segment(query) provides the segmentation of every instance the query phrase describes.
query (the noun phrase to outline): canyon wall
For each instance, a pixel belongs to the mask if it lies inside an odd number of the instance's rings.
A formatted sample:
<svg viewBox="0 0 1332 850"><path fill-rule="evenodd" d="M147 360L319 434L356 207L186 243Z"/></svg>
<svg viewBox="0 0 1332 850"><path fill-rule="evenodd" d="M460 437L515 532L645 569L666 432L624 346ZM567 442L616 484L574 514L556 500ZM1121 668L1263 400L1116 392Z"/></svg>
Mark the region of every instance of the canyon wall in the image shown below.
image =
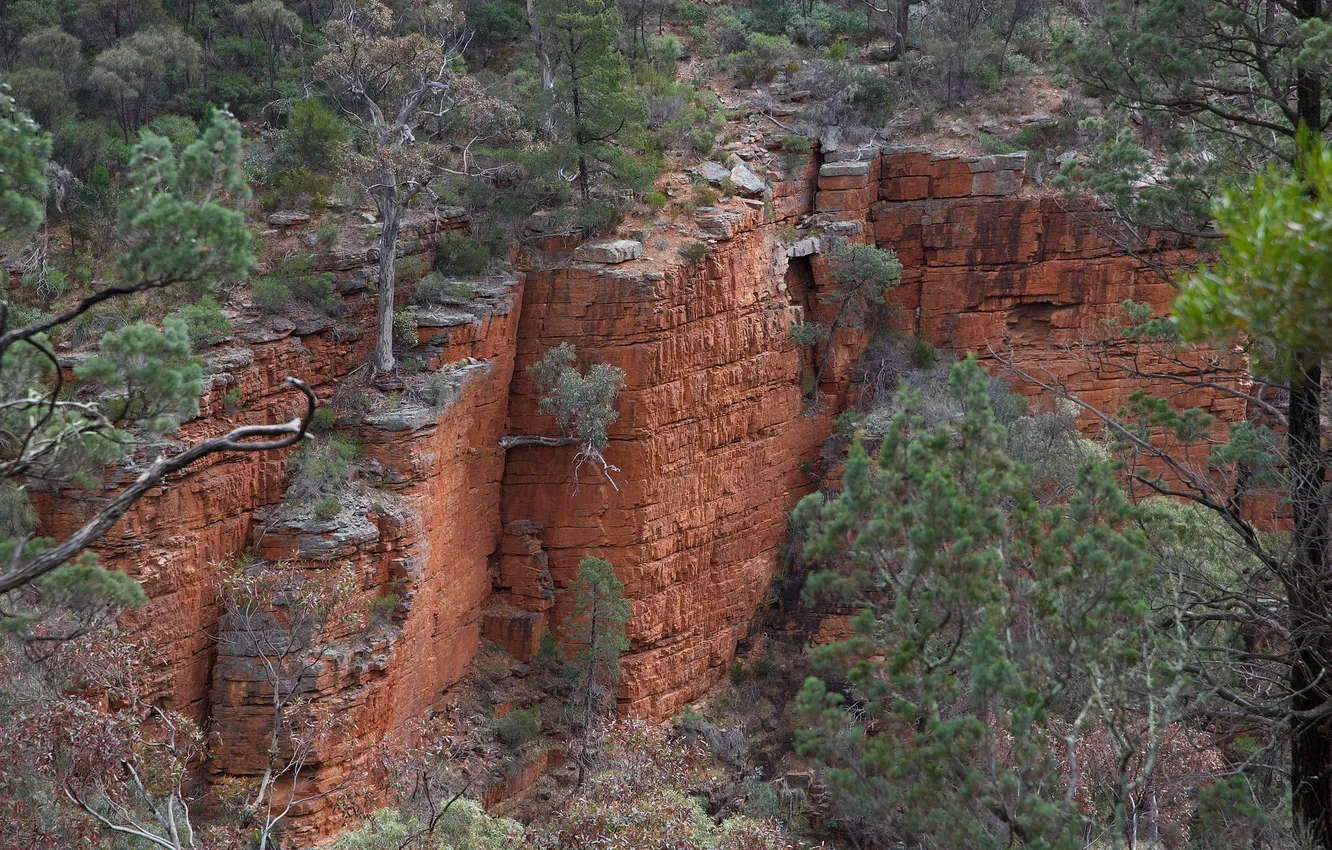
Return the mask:
<svg viewBox="0 0 1332 850"><path fill-rule="evenodd" d="M363 630L328 630L299 692L355 722L356 735L323 742L308 764L302 794L336 788L364 756L355 742L401 732L426 711L444 706L484 636L527 661L541 633L565 613L577 563L590 553L612 561L634 605L620 703L626 712L664 719L704 692L725 670L769 590L785 544L788 509L820 483L812 465L843 404L868 330L846 327L834 337L818 405L801 390L814 358L795 344L789 329L804 317L827 321L833 309L825 249L838 238L895 249L905 270L892 298L900 327L941 347L990 354L1011 344L1018 363L1052 370L1071 387L1111 406L1128 382L1094 373L1064 351L1130 298L1165 308L1170 287L1093 230L1090 217L1036 192L1025 179L1025 158L936 156L918 149L824 151L804 166L778 173L777 140L753 137L738 151L772 186L767 199L721 205L661 223L641 255L618 263L575 251L576 239L535 236L521 249L518 280L486 284L467 308L416 312L422 341L412 355L457 377L457 389L444 404L397 399L346 424L374 469L374 494L345 499L341 516L322 524L287 499L287 457L269 455L213 456L141 503L99 547L105 561L141 579L151 602L126 622L133 634L160 651L162 699L221 733L212 775L254 776L262 772L271 686L233 623L219 620L217 565L243 552L317 571L350 563L362 593L388 601L384 621ZM186 443L239 423L286 421L300 401L279 388L285 374L303 376L325 402L350 392L370 341L372 267L362 251L318 257L349 297L350 317L339 323L278 321L251 311L237 317L237 340L208 355L216 378L202 417L182 430ZM525 367L564 341L576 345L581 363L613 363L628 376L605 456L614 469L578 462L577 448L499 445L505 435L559 436L552 418L541 414ZM302 843L327 834L339 821L332 794L294 809L287 834ZM81 516L80 499L45 505L48 528L58 533ZM1244 413L1219 395L1196 399L1225 420ZM406 242L427 257L436 223L425 223ZM682 239L707 245L707 257L685 262L678 251ZM240 389L239 413L228 412L221 395L232 386ZM273 234L295 250L300 232Z"/></svg>

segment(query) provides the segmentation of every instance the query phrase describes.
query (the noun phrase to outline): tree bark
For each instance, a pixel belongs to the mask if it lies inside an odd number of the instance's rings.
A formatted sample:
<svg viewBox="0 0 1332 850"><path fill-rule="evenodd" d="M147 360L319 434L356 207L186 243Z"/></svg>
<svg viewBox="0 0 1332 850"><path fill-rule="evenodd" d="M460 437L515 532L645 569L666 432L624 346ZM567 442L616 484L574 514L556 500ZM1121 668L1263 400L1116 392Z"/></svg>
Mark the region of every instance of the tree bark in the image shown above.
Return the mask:
<svg viewBox="0 0 1332 850"><path fill-rule="evenodd" d="M536 13L536 0L526 0L526 10L534 52L538 60L541 80L543 90L550 91L554 86L554 74L552 64L548 53L545 48L537 22Z"/></svg>
<svg viewBox="0 0 1332 850"><path fill-rule="evenodd" d="M506 450L524 446L565 447L577 445L581 442L577 437L551 437L535 435L514 435L501 438L499 442L500 447Z"/></svg>
<svg viewBox="0 0 1332 850"><path fill-rule="evenodd" d="M1322 448L1321 405L1322 389L1321 360L1315 352L1297 355L1296 374L1291 383L1288 422L1290 492L1294 517L1293 542L1295 561L1287 586L1291 613L1292 660L1290 675L1293 715L1291 722L1291 788L1295 820L1316 847L1332 848L1332 727L1326 719L1302 721L1297 714L1323 707L1332 696L1327 679L1332 673L1332 640L1324 621L1327 612L1328 520L1324 498L1327 464ZM1316 68L1299 68L1296 80L1299 123L1315 138L1321 133L1322 78ZM1297 0L1295 16L1300 21L1321 19L1323 0Z"/></svg>
<svg viewBox="0 0 1332 850"><path fill-rule="evenodd" d="M1295 560L1288 586L1291 611L1292 662L1290 672L1293 716L1291 722L1291 782L1293 806L1297 823L1305 830L1315 846L1332 848L1332 729L1325 718L1307 722L1297 715L1322 708L1332 696L1328 681L1332 656L1332 638L1324 624L1328 599L1324 590L1328 565L1328 521L1323 492L1327 470L1321 447L1321 368L1317 360L1309 357L1291 382L1288 431Z"/></svg>
<svg viewBox="0 0 1332 850"><path fill-rule="evenodd" d="M400 224L401 207L395 178L389 178L384 181L388 186L377 189L376 198L382 221L382 228L379 240L379 282L377 324L377 341L371 357L372 378L392 373L396 365L393 350L393 329L396 264L396 247Z"/></svg>
<svg viewBox="0 0 1332 850"><path fill-rule="evenodd" d="M908 47L909 25L909 12L913 0L899 0L896 24L896 31L897 49L899 57L905 57Z"/></svg>

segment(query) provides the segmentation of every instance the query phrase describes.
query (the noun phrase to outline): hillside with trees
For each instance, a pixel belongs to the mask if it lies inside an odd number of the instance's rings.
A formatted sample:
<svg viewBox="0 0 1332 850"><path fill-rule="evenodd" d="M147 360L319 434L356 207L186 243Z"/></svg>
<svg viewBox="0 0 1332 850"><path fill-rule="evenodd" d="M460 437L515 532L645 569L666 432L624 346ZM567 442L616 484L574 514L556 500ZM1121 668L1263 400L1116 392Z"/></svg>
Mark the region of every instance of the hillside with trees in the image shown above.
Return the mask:
<svg viewBox="0 0 1332 850"><path fill-rule="evenodd" d="M1324 373L1332 345L1332 2L1299 0L0 0L0 848L784 850L788 848L1332 850L1332 438Z"/></svg>

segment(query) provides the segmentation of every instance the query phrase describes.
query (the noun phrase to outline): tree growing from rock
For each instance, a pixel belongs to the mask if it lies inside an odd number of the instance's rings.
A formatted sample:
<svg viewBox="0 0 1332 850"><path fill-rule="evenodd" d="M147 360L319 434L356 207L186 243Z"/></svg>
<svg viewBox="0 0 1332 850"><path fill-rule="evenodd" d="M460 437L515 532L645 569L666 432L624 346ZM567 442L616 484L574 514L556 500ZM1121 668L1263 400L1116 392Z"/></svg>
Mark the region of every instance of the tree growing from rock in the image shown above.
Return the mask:
<svg viewBox="0 0 1332 850"><path fill-rule="evenodd" d="M501 439L501 445L506 449L529 445L558 446L580 446L575 459L575 482L582 464L595 461L614 488L619 488L610 474L620 470L606 461L604 454L609 444L608 428L620 417L615 403L625 384L625 371L608 364L594 364L585 374L578 372L576 350L572 344L564 343L549 350L541 360L526 367L540 398L538 409L543 413L555 416L557 423L568 436L556 438L530 435L511 436Z"/></svg>
<svg viewBox="0 0 1332 850"><path fill-rule="evenodd" d="M871 245L838 245L831 253L828 263L833 285L822 297L836 307L832 320L826 327L806 324L796 335L797 342L812 347L822 340L824 348L814 375L813 394L817 394L839 327L862 327L873 311L886 305L885 293L900 284L901 267L894 252Z"/></svg>
<svg viewBox="0 0 1332 850"><path fill-rule="evenodd" d="M283 425L240 427L175 454L165 451L142 468L134 480L94 510L79 527L59 541L39 536L27 492L34 486L53 488L95 481L103 466L128 458L142 439L159 437L196 414L203 389L201 363L191 355L185 323L169 320L163 330L141 323L106 333L97 352L73 369L79 385L72 388L49 336L105 304L137 294L177 287L200 287L242 279L255 264L243 215L232 204L247 192L240 170L240 127L233 117L222 113L215 115L201 137L176 156L168 139L146 132L132 154L115 235L120 251L112 282L52 314L32 314L7 298L0 300L0 494L10 519L0 533L0 595L28 585L27 595L40 594L50 587L30 586L68 564L70 569L89 568L91 555L70 563L104 534L145 494L167 485L168 477L207 455L223 451L255 451L288 447L302 439L315 399L303 382L287 381L306 395L305 414ZM0 134L9 141L0 154L0 226L9 240L23 240L39 223L48 141L8 98L0 99Z"/></svg>
<svg viewBox="0 0 1332 850"><path fill-rule="evenodd" d="M560 631L568 656L564 664L565 675L570 683L569 715L581 729L580 752L578 756L578 786L582 786L601 718L614 711L615 688L621 676L620 655L630 647L626 635L626 625L632 615L632 605L624 596L624 586L617 578L610 562L588 555L581 562L571 589L575 596L573 609L562 622Z"/></svg>
<svg viewBox="0 0 1332 850"><path fill-rule="evenodd" d="M473 153L474 144L512 124L513 107L487 95L460 65L466 37L461 13L448 3L432 0L396 17L389 7L373 0L353 0L324 29L330 50L315 68L344 109L362 126L370 150L352 163L376 203L380 218L378 244L379 266L378 333L370 364L375 377L386 380L395 370L393 323L398 240L405 207L429 191L430 181L446 174L476 176L480 171ZM454 153L446 142L456 142L462 152Z"/></svg>

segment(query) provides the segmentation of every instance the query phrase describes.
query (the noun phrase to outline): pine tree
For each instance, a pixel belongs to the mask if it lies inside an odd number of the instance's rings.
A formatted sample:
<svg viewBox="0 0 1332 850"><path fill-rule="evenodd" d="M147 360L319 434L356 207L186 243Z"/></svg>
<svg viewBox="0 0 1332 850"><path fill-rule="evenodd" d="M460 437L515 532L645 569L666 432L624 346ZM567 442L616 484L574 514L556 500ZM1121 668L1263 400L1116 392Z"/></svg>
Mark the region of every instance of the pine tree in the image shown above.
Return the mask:
<svg viewBox="0 0 1332 850"><path fill-rule="evenodd" d="M1324 444L1323 375L1332 347L1325 319L1332 307L1332 261L1325 248L1332 236L1332 151L1306 135L1295 167L1276 166L1250 185L1226 192L1214 208L1217 226L1226 239L1217 262L1182 276L1172 318L1153 318L1149 306L1126 303L1127 322L1113 338L1087 347L1090 368L1169 383L1175 391L1169 399L1138 389L1117 412L1071 394L1055 381L1006 364L1026 381L1070 399L1102 422L1122 459L1127 479L1138 491L1192 501L1252 562L1218 579L1215 565L1186 563L1172 567L1183 581L1198 589L1185 610L1194 668L1219 700L1218 718L1262 726L1274 749L1286 746L1295 824L1319 847L1332 847L1332 731L1322 719L1332 714L1332 694L1322 683L1332 665L1332 631L1325 614L1332 602L1325 578L1332 560L1332 530L1329 526L1328 456ZM1255 413L1252 421L1231 424L1227 435L1215 433L1213 417L1200 408L1185 408L1177 401L1194 389L1238 399ZM1256 664L1268 686L1256 695L1233 687L1235 674ZM1250 653L1256 641L1276 641L1260 660ZM1207 445L1206 464L1190 461L1186 452ZM1170 374L1142 371L1147 363L1169 364ZM1289 534L1269 535L1271 528L1288 528ZM1235 630L1219 640L1220 628Z"/></svg>
<svg viewBox="0 0 1332 850"><path fill-rule="evenodd" d="M80 385L72 392L49 335L109 301L174 287L198 290L243 279L256 264L244 215L234 205L249 192L241 173L240 126L232 116L218 112L197 139L177 155L168 139L146 131L132 151L114 235L119 252L113 281L54 314L26 315L6 297L0 298L0 439L0 501L7 516L0 526L0 594L26 587L39 597L44 591L66 599L73 574L105 588L116 603L142 598L133 583L118 574L95 574L94 560L79 553L109 530L140 498L201 457L219 451L276 449L299 441L313 407L313 396L302 383L288 379L306 395L306 416L281 425L242 427L173 455L162 454L64 539L39 538L26 491L32 486L54 487L97 482L102 467L126 457L141 439L159 437L196 413L203 388L201 361L192 355L185 321L169 318L161 329L142 322L106 333L97 352L73 369ZM47 139L7 98L0 101L0 136L8 140L0 154L0 225L6 237L23 237L41 224ZM39 599L28 598L23 605L7 605L7 613L41 607Z"/></svg>
<svg viewBox="0 0 1332 850"><path fill-rule="evenodd" d="M567 156L576 167L579 190L584 201L590 197L592 188L591 170L596 164L614 162L618 153L608 143L642 119L643 109L628 88L626 62L614 46L623 33L623 21L614 3L606 0L536 0L533 18L539 42L549 56L553 71L553 118L559 129Z"/></svg>
<svg viewBox="0 0 1332 850"><path fill-rule="evenodd" d="M846 683L839 693L817 678L807 680L798 703L814 725L797 733L800 750L821 760L840 823L863 842L949 848L1081 847L1084 823L1073 798L1085 776L1061 774L1058 753L1095 728L1108 729L1115 769L1108 778L1117 800L1111 823L1122 836L1130 792L1150 773L1150 758L1182 708L1187 684L1169 628L1157 631L1145 599L1170 593L1154 580L1141 533L1126 526L1134 513L1106 463L1085 468L1069 501L1046 509L1033 497L1031 476L1005 453L1006 434L991 410L987 379L973 356L953 367L948 386L963 415L927 431L916 412L918 393L904 391L875 463L857 438L848 457L841 494L808 496L794 514L806 536L805 556L827 568L809 578L807 596L833 595L858 607L853 638L813 648L815 666Z"/></svg>
<svg viewBox="0 0 1332 850"><path fill-rule="evenodd" d="M574 608L561 624L561 636L569 654L564 666L565 674L571 685L570 714L582 730L578 785L582 784L590 754L590 746L600 718L614 711L614 691L621 675L620 655L629 648L625 627L632 614L632 605L624 596L624 589L610 562L588 555L580 563L577 575L571 587L575 597Z"/></svg>

